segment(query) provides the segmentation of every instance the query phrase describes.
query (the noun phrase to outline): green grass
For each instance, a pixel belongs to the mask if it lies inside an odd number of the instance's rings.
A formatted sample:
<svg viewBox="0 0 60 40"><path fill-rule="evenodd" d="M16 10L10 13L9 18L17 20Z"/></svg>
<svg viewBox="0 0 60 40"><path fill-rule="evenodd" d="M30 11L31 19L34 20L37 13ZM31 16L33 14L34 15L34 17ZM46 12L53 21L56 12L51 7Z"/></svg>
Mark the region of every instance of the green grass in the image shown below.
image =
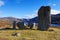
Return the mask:
<svg viewBox="0 0 60 40"><path fill-rule="evenodd" d="M60 29L55 28L51 28L55 31L46 31L34 30L0 30L0 40L60 40ZM12 36L13 33L15 33L18 32L20 33L20 36L19 36L15 37L17 36Z"/></svg>

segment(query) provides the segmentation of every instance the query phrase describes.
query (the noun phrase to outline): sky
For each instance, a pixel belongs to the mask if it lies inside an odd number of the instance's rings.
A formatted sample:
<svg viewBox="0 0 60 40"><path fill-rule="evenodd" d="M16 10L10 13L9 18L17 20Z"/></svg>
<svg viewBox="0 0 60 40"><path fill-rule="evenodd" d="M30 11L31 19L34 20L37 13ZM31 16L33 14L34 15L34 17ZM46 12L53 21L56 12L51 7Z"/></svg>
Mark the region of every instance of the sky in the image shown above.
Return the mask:
<svg viewBox="0 0 60 40"><path fill-rule="evenodd" d="M60 0L0 0L0 17L10 17L23 18L33 18L37 16L38 10L41 6L50 6L51 8L51 14L56 14L60 13Z"/></svg>

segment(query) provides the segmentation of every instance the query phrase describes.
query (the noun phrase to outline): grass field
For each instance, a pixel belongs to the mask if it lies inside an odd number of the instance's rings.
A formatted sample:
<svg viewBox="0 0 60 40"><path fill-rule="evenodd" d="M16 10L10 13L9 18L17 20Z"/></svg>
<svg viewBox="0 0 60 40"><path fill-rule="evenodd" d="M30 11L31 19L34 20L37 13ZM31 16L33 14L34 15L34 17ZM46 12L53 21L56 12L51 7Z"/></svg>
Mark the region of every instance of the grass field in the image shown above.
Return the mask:
<svg viewBox="0 0 60 40"><path fill-rule="evenodd" d="M46 31L34 30L0 30L0 40L60 40L60 29L56 28L49 28L55 30L53 31ZM19 36L12 36L13 33L16 33L17 32L21 35Z"/></svg>

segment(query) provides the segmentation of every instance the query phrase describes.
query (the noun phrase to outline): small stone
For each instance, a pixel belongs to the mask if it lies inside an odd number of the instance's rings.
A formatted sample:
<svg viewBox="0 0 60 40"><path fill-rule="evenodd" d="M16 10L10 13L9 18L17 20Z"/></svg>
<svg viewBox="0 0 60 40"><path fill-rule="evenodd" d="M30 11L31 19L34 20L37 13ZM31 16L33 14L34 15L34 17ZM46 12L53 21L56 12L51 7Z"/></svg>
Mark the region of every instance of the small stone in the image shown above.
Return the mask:
<svg viewBox="0 0 60 40"><path fill-rule="evenodd" d="M20 33L15 33L13 34L11 35L13 36L20 36Z"/></svg>

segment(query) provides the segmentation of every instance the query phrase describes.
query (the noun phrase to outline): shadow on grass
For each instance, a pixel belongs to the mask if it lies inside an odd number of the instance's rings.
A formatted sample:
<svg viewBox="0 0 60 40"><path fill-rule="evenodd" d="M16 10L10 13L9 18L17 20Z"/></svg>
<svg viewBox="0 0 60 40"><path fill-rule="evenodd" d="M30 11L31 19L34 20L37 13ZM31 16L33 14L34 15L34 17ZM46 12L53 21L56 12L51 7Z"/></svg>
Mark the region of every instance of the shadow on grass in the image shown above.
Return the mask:
<svg viewBox="0 0 60 40"><path fill-rule="evenodd" d="M1 28L0 30L34 30L36 29L25 28L21 29L17 29L9 28Z"/></svg>

